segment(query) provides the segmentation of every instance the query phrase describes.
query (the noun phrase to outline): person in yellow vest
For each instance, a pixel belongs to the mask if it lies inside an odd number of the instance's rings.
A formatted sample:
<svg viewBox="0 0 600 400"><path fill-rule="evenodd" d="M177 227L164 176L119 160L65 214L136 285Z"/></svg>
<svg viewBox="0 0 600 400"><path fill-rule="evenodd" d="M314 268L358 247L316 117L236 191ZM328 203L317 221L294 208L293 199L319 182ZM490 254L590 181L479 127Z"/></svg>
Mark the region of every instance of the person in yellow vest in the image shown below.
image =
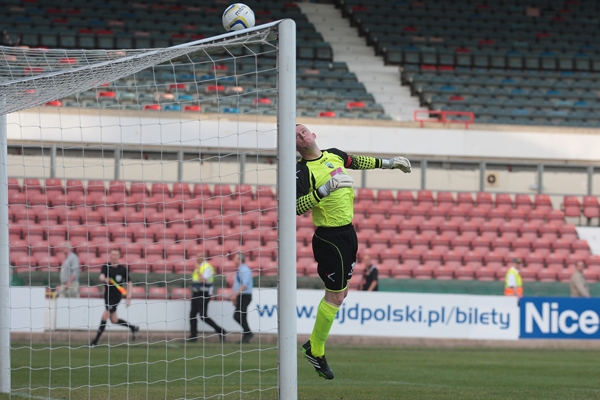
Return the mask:
<svg viewBox="0 0 600 400"><path fill-rule="evenodd" d="M521 264L521 260L515 257L512 264L505 274L505 286L504 295L509 296L516 296L520 298L523 296L522 278L521 277L518 268Z"/></svg>
<svg viewBox="0 0 600 400"><path fill-rule="evenodd" d="M192 293L190 319L190 337L187 339L192 342L197 342L198 326L198 320L197 315L199 314L202 321L213 328L219 335L221 341L225 341L226 331L212 320L207 314L208 306L211 296L213 293L214 267L206 261L204 253L198 253L197 258L197 265L192 274Z"/></svg>

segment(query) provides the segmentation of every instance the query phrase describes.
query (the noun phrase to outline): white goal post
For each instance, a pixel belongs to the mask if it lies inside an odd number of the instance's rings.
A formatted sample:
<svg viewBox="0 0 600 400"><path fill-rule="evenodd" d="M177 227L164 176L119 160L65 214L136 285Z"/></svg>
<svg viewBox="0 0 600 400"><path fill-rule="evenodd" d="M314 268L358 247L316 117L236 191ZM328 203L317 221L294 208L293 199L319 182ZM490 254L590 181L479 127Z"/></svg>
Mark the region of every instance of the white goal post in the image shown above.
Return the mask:
<svg viewBox="0 0 600 400"><path fill-rule="evenodd" d="M279 399L297 400L297 354L298 348L296 330L296 251L295 170L296 159L295 140L296 104L296 24L292 19L286 19L244 30L163 49L126 50L49 50L0 47L0 393L17 393L11 385L11 271L9 229L9 167L7 115L40 107L64 98L75 98L75 104L83 105L80 94L162 64L173 65L181 61L188 62L200 52L210 60L210 55L223 50L235 59L237 49L248 49L254 46L273 46L271 53L275 55L276 83L276 99L272 104L272 115L276 115L276 156L277 246L276 250L277 286L277 389ZM210 126L218 125L223 108L218 94L211 104L217 104L214 117L198 117L196 126L201 127L204 119L210 119ZM261 111L255 102L250 102L249 108L236 110L237 114L259 115ZM145 107L141 102L128 104L138 112L141 120ZM184 101L200 102L199 97L187 97L177 107L183 114ZM195 143L201 143L200 132L195 140L188 135L185 139ZM190 79L203 79L194 70ZM92 138L95 145L103 146L97 140L102 134ZM109 107L118 108L120 103L113 102ZM191 112L205 107L194 105ZM235 149L226 146L226 151L235 153ZM98 110L103 111L97 96ZM45 143L45 138L41 136L39 143ZM202 114L210 113L208 106ZM149 89L140 87L139 93ZM84 135L85 128L81 127L80 133ZM99 118L99 131L103 119ZM45 394L51 394L49 386ZM255 98L261 97L257 90Z"/></svg>

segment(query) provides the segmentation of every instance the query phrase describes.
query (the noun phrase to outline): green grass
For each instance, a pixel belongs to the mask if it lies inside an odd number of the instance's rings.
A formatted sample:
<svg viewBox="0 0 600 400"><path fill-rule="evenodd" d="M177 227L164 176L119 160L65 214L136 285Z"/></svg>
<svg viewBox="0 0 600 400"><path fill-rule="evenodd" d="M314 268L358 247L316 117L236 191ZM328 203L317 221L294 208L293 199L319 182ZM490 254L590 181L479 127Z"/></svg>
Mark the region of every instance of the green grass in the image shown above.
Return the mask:
<svg viewBox="0 0 600 400"><path fill-rule="evenodd" d="M579 399L600 399L600 365L596 351L556 349L415 348L405 347L365 347L330 345L327 350L328 360L337 377L332 382L319 378L307 361L298 352L298 399L306 399ZM33 350L13 344L11 356L13 393L22 393L37 398L106 399L164 399L187 398L242 399L277 399L277 352L272 348L258 352L258 345L243 346L228 343L223 347L213 343L203 345L199 343L190 346L181 344L120 346L89 348L70 348L53 344L51 349L36 345Z"/></svg>

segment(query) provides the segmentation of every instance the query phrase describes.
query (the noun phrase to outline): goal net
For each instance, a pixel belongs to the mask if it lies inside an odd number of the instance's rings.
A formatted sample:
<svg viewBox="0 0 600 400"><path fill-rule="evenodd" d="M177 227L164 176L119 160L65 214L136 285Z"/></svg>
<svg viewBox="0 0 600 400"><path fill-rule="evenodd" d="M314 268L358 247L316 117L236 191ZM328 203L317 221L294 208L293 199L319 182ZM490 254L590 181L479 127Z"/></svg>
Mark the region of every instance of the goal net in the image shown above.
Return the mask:
<svg viewBox="0 0 600 400"><path fill-rule="evenodd" d="M167 48L126 50L58 50L0 47L0 324L0 392L16 398L296 398L296 341L295 296L282 295L296 291L295 252L295 23L285 19L247 30ZM205 301L194 295L199 287L211 294ZM214 267L213 277L201 263L202 259ZM243 264L252 272L250 284ZM245 288L243 298L235 295Z"/></svg>

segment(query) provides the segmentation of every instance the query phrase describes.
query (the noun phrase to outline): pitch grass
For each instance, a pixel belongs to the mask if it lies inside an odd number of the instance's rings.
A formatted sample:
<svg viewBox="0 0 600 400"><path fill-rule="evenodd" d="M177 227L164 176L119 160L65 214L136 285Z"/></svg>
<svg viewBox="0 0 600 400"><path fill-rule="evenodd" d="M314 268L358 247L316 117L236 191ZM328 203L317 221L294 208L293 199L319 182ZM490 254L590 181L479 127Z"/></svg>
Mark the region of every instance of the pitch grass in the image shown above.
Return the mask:
<svg viewBox="0 0 600 400"><path fill-rule="evenodd" d="M298 399L429 399L600 399L600 365L597 352L592 350L451 348L363 347L332 345L326 350L329 362L336 375L334 381L326 381L320 377L298 351ZM90 399L166 399L187 398L236 399L277 399L277 353L273 347L260 351L257 344L250 345L205 343L180 344L101 346L91 349L84 347L76 348L52 344L51 348L35 345L33 350L13 344L11 355L13 398Z"/></svg>

